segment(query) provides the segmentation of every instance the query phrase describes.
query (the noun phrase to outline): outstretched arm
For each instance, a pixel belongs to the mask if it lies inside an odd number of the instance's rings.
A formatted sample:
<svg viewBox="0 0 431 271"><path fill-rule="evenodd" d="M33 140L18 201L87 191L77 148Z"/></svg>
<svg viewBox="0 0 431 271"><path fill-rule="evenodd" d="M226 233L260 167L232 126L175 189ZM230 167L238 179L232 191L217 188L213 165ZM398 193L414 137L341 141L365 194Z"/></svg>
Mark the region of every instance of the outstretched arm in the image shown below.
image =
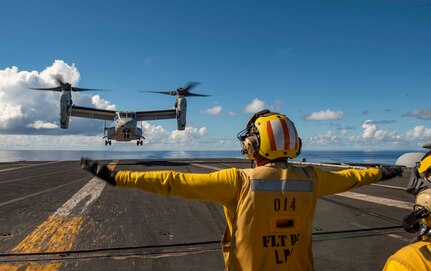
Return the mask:
<svg viewBox="0 0 431 271"><path fill-rule="evenodd" d="M112 171L107 167L89 159L82 158L81 163L82 168L90 172L111 184L122 187L137 188L150 192L166 195L177 196L185 198L203 200L215 202L226 206L236 199L241 183L238 170L234 168L222 170L206 174L197 174L172 171Z"/></svg>
<svg viewBox="0 0 431 271"><path fill-rule="evenodd" d="M350 169L334 172L322 170L318 168L313 168L319 183L319 195L321 196L339 193L347 191L351 189L359 187L363 185L373 183L382 180L387 180L402 174L402 168L395 166L384 166L377 168L372 168L357 170L359 169Z"/></svg>

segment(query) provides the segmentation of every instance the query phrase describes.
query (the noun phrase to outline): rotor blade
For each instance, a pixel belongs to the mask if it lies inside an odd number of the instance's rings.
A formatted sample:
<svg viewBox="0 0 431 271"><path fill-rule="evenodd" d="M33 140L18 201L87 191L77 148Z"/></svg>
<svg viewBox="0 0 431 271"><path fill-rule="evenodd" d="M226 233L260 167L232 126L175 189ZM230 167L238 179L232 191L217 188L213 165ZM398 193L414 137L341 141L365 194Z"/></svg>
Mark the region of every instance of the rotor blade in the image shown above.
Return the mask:
<svg viewBox="0 0 431 271"><path fill-rule="evenodd" d="M199 82L188 82L188 83L183 89L187 91L191 90L192 89L198 85L199 84L201 83Z"/></svg>
<svg viewBox="0 0 431 271"><path fill-rule="evenodd" d="M175 96L178 93L175 91L147 91L141 90L143 91L139 91L142 92L157 93L162 94Z"/></svg>
<svg viewBox="0 0 431 271"><path fill-rule="evenodd" d="M209 95L199 94L188 92L183 96L195 96L204 97L208 97L212 95Z"/></svg>
<svg viewBox="0 0 431 271"><path fill-rule="evenodd" d="M61 88L59 87L56 87L52 88L31 88L29 89L38 90L53 91L61 92Z"/></svg>
<svg viewBox="0 0 431 271"><path fill-rule="evenodd" d="M60 74L55 74L50 76L54 79L55 79L58 85L64 85L64 79L62 75Z"/></svg>
<svg viewBox="0 0 431 271"><path fill-rule="evenodd" d="M86 88L72 87L72 91L76 92L85 91L110 91L108 90L102 89Z"/></svg>

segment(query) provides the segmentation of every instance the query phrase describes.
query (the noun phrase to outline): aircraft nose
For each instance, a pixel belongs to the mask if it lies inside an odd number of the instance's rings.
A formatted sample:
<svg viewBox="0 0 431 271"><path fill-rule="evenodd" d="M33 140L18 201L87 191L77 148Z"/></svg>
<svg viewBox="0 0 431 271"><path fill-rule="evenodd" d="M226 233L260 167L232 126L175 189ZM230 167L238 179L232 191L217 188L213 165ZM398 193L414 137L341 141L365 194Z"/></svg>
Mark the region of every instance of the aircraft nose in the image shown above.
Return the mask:
<svg viewBox="0 0 431 271"><path fill-rule="evenodd" d="M123 119L119 121L119 124L123 127L127 127L131 128L135 127L135 125L133 119Z"/></svg>

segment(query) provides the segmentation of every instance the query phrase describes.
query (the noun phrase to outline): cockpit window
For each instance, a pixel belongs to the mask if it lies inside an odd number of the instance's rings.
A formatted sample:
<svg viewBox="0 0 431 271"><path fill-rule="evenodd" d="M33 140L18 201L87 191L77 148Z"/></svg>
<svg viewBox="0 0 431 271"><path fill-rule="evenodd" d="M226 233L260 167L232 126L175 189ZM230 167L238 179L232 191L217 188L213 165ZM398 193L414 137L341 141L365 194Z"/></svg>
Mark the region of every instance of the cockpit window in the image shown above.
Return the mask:
<svg viewBox="0 0 431 271"><path fill-rule="evenodd" d="M135 118L135 115L137 115L133 112L119 112L119 117L122 118Z"/></svg>

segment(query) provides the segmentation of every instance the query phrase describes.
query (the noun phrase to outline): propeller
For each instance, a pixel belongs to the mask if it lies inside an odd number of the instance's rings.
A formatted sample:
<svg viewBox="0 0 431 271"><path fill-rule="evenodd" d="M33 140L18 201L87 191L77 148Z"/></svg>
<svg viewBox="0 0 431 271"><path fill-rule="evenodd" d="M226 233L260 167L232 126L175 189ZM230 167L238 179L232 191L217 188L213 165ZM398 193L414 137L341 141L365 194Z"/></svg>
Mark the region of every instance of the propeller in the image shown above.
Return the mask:
<svg viewBox="0 0 431 271"><path fill-rule="evenodd" d="M82 91L106 91L101 89L86 88L72 87L72 85L70 83L64 82L63 76L60 74L51 75L53 76L51 77L56 81L58 85L57 87L47 88L29 88L35 90L54 91L58 92L67 91L79 92Z"/></svg>
<svg viewBox="0 0 431 271"><path fill-rule="evenodd" d="M189 82L185 87L181 87L179 88L175 91L141 91L144 92L157 93L174 96L183 96L188 97L190 96L207 97L211 95L199 94L198 94L190 92L190 90L197 86L197 85L201 83L198 82Z"/></svg>

